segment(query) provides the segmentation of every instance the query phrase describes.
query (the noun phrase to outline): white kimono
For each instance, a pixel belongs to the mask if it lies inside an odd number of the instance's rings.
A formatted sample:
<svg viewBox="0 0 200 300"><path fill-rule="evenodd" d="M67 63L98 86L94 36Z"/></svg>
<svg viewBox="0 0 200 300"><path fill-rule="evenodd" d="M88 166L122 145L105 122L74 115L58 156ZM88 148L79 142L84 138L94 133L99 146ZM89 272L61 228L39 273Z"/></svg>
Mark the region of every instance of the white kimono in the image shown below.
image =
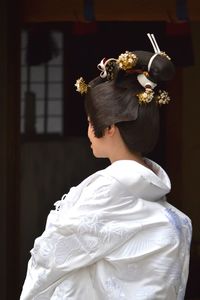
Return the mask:
<svg viewBox="0 0 200 300"><path fill-rule="evenodd" d="M115 162L105 169L97 172L86 179L76 187L71 188L68 194L64 195L60 201L56 203L56 209L49 213L45 230L41 236L35 240L34 247L31 251L31 258L28 264L27 274L20 300L27 300L32 299L37 300L140 300L156 300L160 299L167 300L184 299L185 290L188 276L189 255L191 238L191 222L188 217L166 201L165 196L170 190L170 182L168 176L160 166L150 160L146 160L153 171L133 161L122 160Z"/></svg>

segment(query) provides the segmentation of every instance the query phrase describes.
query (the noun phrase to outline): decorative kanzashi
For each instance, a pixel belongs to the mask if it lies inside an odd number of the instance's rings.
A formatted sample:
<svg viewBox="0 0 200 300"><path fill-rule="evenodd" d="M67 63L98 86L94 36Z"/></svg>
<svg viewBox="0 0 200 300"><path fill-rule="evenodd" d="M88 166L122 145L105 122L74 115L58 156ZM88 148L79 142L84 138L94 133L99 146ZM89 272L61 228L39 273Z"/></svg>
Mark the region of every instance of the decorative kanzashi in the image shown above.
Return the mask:
<svg viewBox="0 0 200 300"><path fill-rule="evenodd" d="M118 58L116 63L118 64L119 68L123 69L124 70L132 69L136 64L138 60L137 56L132 52L126 51L125 53L121 54Z"/></svg>
<svg viewBox="0 0 200 300"><path fill-rule="evenodd" d="M148 78L149 76L148 72L143 72L142 74L138 74L137 77L137 79L141 86L145 88L144 92L141 92L136 95L137 96L139 100L139 104L149 103L153 100L154 96L154 92L153 90L157 85L157 84L153 82Z"/></svg>
<svg viewBox="0 0 200 300"><path fill-rule="evenodd" d="M144 92L142 92L138 94L137 95L139 102L139 104L145 104L149 103L153 100L154 94L154 92L151 87L146 87Z"/></svg>
<svg viewBox="0 0 200 300"><path fill-rule="evenodd" d="M156 41L154 34L152 34L148 33L147 35L153 47L155 54L160 54L158 55L164 56L170 60L172 59L165 53L166 52L161 51Z"/></svg>
<svg viewBox="0 0 200 300"><path fill-rule="evenodd" d="M88 84L86 84L83 78L84 77L79 77L81 78L77 79L75 86L76 86L76 91L80 92L82 94L87 93L89 85L88 87Z"/></svg>
<svg viewBox="0 0 200 300"><path fill-rule="evenodd" d="M138 74L137 79L139 83L144 89L144 90L136 94L139 104L147 104L154 100L158 105L169 104L170 98L167 92L162 90L153 92L158 83L153 80L150 75L151 73L152 64L155 58L159 55L165 57L170 60L170 58L165 52L161 51L159 47L153 34L147 33L153 47L155 53L152 55L147 63L146 70L145 70L143 65L140 66L141 63L138 56L133 52L127 51L119 55L118 59L112 58L107 59L103 58L97 66L97 68L101 71L100 76L103 79L108 81L115 80L115 76L117 73L118 69L122 69L127 73L134 73ZM80 77L76 82L75 87L76 85L76 90L82 94L87 93L89 85L85 83L83 77Z"/></svg>
<svg viewBox="0 0 200 300"><path fill-rule="evenodd" d="M159 47L153 34L147 34L150 40L153 47L155 53L150 59L148 65L148 69L147 67L148 72L143 72L143 74L138 74L137 78L139 82L145 89L145 91L138 94L137 95L140 104L146 103L150 103L153 99L154 98L157 103L161 105L164 104L168 104L170 100L170 98L167 92L159 90L157 95L156 96L153 90L157 85L156 83L150 80L149 76L149 72L151 69L152 64L156 56L159 55L163 56L170 60L170 58L165 52L161 51Z"/></svg>
<svg viewBox="0 0 200 300"><path fill-rule="evenodd" d="M116 64L116 59L112 58L106 60L105 58L103 59L102 59L100 63L97 66L97 68L101 71L100 76L102 78L106 78L108 80L113 80L114 78L114 68Z"/></svg>
<svg viewBox="0 0 200 300"><path fill-rule="evenodd" d="M170 101L171 100L169 96L167 91L160 90L159 89L158 94L156 97L156 102L161 105L166 104L168 104Z"/></svg>
<svg viewBox="0 0 200 300"><path fill-rule="evenodd" d="M147 35L153 47L155 53L150 59L148 65L148 71L150 71L152 63L153 63L153 61L157 55L160 55L165 57L170 60L171 60L170 58L165 52L161 51L157 43L154 35L149 33Z"/></svg>

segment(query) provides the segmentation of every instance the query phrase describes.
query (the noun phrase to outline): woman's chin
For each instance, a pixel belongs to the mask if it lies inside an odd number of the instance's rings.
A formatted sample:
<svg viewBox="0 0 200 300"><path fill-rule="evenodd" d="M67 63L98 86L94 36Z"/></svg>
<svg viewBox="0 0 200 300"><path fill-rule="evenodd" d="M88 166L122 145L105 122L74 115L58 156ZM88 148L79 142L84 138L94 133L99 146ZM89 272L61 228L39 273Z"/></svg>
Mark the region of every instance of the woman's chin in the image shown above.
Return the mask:
<svg viewBox="0 0 200 300"><path fill-rule="evenodd" d="M93 156L96 158L100 158L100 156L96 153L93 151Z"/></svg>
<svg viewBox="0 0 200 300"><path fill-rule="evenodd" d="M107 158L107 156L101 154L94 151L93 152L93 156L96 158Z"/></svg>

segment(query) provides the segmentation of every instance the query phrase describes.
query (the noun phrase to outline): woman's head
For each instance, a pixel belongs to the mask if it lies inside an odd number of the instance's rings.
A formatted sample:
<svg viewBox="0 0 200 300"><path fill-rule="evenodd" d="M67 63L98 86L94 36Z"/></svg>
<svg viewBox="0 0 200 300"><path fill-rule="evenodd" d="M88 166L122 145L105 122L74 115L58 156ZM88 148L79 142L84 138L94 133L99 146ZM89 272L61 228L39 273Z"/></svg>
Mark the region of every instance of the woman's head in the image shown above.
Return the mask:
<svg viewBox="0 0 200 300"><path fill-rule="evenodd" d="M96 79L90 83L92 88L88 92L85 98L85 102L86 112L90 119L96 137L101 138L104 134L105 129L114 123L118 128L123 139L129 150L142 153L147 153L152 150L156 143L159 131L159 115L158 106L153 103L138 105L138 100L135 94L142 92L142 87L137 82L130 84L130 87L119 87L112 81L101 82L94 86L92 85L97 81Z"/></svg>
<svg viewBox="0 0 200 300"><path fill-rule="evenodd" d="M166 92L158 90L161 82L171 79L174 74L174 68L169 58L161 52L155 54L150 52L140 51L134 52L126 52L117 59L102 60L98 66L102 71L100 76L91 81L85 97L85 106L87 114L93 127L94 133L98 139L104 136L105 129L114 124L118 127L121 136L129 151L145 154L153 150L158 138L159 130L159 103L168 102L169 98Z"/></svg>

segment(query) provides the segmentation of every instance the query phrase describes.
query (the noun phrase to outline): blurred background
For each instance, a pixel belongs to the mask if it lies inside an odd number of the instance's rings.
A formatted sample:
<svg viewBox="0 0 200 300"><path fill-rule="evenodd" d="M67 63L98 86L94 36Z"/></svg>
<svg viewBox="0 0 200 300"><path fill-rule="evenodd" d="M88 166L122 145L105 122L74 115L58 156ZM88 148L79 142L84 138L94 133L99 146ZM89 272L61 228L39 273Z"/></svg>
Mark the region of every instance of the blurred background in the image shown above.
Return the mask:
<svg viewBox="0 0 200 300"><path fill-rule="evenodd" d="M185 300L200 300L199 274L200 270L200 219L199 174L200 164L199 160L200 148L199 130L200 110L199 72L200 64L200 2L196 0L171 0L165 1L151 0L125 0L121 1L89 0L56 0L15 0L0 0L0 195L1 211L0 226L1 232L0 255L0 266L1 299L12 300L18 299L26 273L27 264L34 239L43 232L48 212L55 208L53 204L69 191L70 187L78 184L87 176L109 164L107 160L93 158L87 138L87 121L84 109L83 97L75 91L75 81L82 75L87 82L99 74L96 66L103 57L116 57L127 50L139 50L154 51L146 34L149 32L154 34L161 50L165 51L172 59L176 68L176 74L174 80L166 85L172 100L166 107L161 108L161 130L158 144L155 150L148 156L162 165L168 173L172 182L172 190L168 198L171 203L183 211L192 219L193 225L190 271Z"/></svg>

